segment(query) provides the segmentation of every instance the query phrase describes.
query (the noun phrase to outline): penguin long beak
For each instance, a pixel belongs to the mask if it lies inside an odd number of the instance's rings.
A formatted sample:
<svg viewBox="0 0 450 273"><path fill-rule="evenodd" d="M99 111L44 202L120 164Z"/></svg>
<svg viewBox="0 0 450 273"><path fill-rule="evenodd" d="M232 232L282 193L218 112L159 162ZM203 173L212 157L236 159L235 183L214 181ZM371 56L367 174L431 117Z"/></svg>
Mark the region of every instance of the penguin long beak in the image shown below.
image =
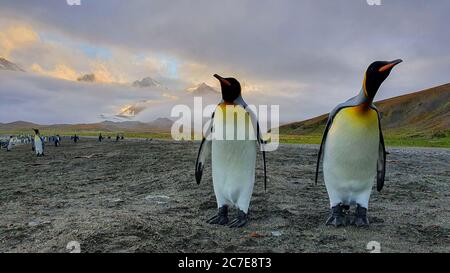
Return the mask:
<svg viewBox="0 0 450 273"><path fill-rule="evenodd" d="M394 66L402 62L401 58L396 60L392 61L385 65L380 68L379 67L379 72L381 72L392 69Z"/></svg>
<svg viewBox="0 0 450 273"><path fill-rule="evenodd" d="M226 85L231 86L231 83L222 77L217 74L214 74L213 76L218 79L218 80Z"/></svg>

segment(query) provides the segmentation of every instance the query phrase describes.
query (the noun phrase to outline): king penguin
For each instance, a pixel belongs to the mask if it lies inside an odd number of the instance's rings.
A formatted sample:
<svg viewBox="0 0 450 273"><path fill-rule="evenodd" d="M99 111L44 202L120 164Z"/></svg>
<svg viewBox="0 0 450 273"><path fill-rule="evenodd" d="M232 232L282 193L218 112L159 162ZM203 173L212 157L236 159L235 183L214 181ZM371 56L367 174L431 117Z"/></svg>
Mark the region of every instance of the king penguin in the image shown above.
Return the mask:
<svg viewBox="0 0 450 273"><path fill-rule="evenodd" d="M8 141L7 148L7 152L11 151L13 144L13 138L11 135Z"/></svg>
<svg viewBox="0 0 450 273"><path fill-rule="evenodd" d="M315 181L317 181L321 156L323 152L323 171L326 188L329 196L331 214L326 222L327 225L342 226L349 223L358 227L366 227L370 225L367 216L368 205L374 179L377 178L377 190L381 191L384 184L386 153L380 122L380 114L372 101L382 83L389 75L393 67L403 61L398 59L393 61L376 61L369 65L365 73L362 87L358 95L337 106L330 114L323 136L318 156ZM356 205L355 217L347 221L346 215L351 205Z"/></svg>
<svg viewBox="0 0 450 273"><path fill-rule="evenodd" d="M231 227L243 227L248 221L248 212L254 185L257 144L261 148L263 156L264 172L266 186L266 174L265 153L263 149L263 143L255 113L250 109L241 96L241 85L235 78L224 78L216 74L213 76L218 79L221 86L222 100L218 105L212 115L210 126L202 140L197 159L195 174L197 183L200 183L207 155L211 150L213 186L219 212L206 222L210 224L227 225ZM237 207L237 217L229 223L228 215L229 206ZM235 133L230 139L229 129ZM235 116L244 117L236 122ZM225 130L226 138L221 137ZM238 135L245 136L239 139Z"/></svg>
<svg viewBox="0 0 450 273"><path fill-rule="evenodd" d="M34 145L35 149L34 149L37 156L44 156L44 145L38 129L33 129L35 132L34 141Z"/></svg>

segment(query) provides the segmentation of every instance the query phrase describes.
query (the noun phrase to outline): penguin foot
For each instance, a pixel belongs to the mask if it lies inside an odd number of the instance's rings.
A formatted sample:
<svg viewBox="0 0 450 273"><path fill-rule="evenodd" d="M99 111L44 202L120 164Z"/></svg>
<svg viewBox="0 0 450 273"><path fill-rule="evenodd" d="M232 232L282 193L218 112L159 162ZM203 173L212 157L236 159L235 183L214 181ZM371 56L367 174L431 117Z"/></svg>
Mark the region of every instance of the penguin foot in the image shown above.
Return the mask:
<svg viewBox="0 0 450 273"><path fill-rule="evenodd" d="M367 217L367 209L357 204L356 210L355 212L355 216L352 222L352 225L354 225L357 227L369 227L369 221Z"/></svg>
<svg viewBox="0 0 450 273"><path fill-rule="evenodd" d="M248 215L241 210L238 210L238 213L237 218L232 221L228 226L231 228L238 228L242 227L246 225L248 221Z"/></svg>
<svg viewBox="0 0 450 273"><path fill-rule="evenodd" d="M326 225L332 225L336 227L345 226L346 224L346 220L345 213L344 211L349 209L349 206L346 206L342 204L339 204L331 208L331 214L327 220L326 223Z"/></svg>
<svg viewBox="0 0 450 273"><path fill-rule="evenodd" d="M228 206L225 205L225 206L220 207L218 213L212 217L208 220L207 221L208 224L212 224L225 225L229 222L228 215Z"/></svg>

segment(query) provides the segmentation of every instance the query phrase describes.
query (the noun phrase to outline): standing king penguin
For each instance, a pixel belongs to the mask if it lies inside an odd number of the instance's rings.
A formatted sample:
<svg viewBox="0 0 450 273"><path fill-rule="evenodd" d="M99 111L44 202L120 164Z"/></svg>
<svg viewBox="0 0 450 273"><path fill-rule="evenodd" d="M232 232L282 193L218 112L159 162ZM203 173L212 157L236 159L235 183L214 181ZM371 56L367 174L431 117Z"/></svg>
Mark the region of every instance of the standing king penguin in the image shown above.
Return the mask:
<svg viewBox="0 0 450 273"><path fill-rule="evenodd" d="M13 138L11 135L8 141L7 148L7 152L11 151L13 145L13 141L12 138Z"/></svg>
<svg viewBox="0 0 450 273"><path fill-rule="evenodd" d="M212 164L212 173L213 185L218 207L218 213L206 222L210 224L228 225L230 227L242 227L248 222L248 211L253 190L255 178L255 170L257 147L258 143L261 148L263 156L264 172L264 184L266 189L266 172L265 153L263 149L263 143L256 115L248 106L243 99L241 95L241 87L239 82L234 78L223 78L215 73L214 77L220 81L222 96L222 100L218 105L212 115L210 126L203 138L197 157L195 173L197 184L200 184L207 155L211 152ZM233 136L233 139L217 137L220 132L231 130L238 136L244 132L248 132L243 140ZM228 208L232 205L238 209L237 217L233 221L229 222L228 215ZM235 118L226 118L238 116L244 117L245 122L235 122ZM226 113L231 110L232 113ZM248 126L250 122L252 126ZM253 128L249 130L245 129Z"/></svg>
<svg viewBox="0 0 450 273"><path fill-rule="evenodd" d="M34 142L34 149L37 156L44 156L44 145L38 129L32 129L35 131Z"/></svg>
<svg viewBox="0 0 450 273"><path fill-rule="evenodd" d="M345 216L351 205L356 205L355 217L349 222L358 227L367 227L369 223L367 216L368 203L375 176L376 178L378 191L382 190L384 183L386 154L380 122L380 114L372 101L380 86L390 73L393 67L402 62L400 59L392 61L377 61L370 64L365 74L362 89L358 95L337 106L330 114L323 136L318 156L315 180L317 184L320 161L323 152L323 174L330 202L331 214L326 223L327 225L342 226L347 224Z"/></svg>

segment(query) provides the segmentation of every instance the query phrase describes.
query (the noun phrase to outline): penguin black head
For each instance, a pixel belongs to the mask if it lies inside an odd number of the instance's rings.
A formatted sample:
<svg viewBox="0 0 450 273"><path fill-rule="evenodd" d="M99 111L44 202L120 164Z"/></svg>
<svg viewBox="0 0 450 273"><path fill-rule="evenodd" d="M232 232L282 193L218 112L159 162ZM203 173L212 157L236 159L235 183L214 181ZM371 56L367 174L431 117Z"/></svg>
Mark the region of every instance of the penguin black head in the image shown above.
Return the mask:
<svg viewBox="0 0 450 273"><path fill-rule="evenodd" d="M234 78L224 78L218 75L219 74L214 74L214 77L218 79L220 81L221 87L222 97L225 102L229 103L233 103L235 99L239 97L241 94L241 87L239 82Z"/></svg>
<svg viewBox="0 0 450 273"><path fill-rule="evenodd" d="M368 98L372 101L376 94L379 88L383 82L389 75L393 67L402 62L401 58L393 61L376 61L369 65L365 74L363 85L364 92L367 98Z"/></svg>
<svg viewBox="0 0 450 273"><path fill-rule="evenodd" d="M36 135L37 134L38 136L39 132L39 129L33 129Z"/></svg>

